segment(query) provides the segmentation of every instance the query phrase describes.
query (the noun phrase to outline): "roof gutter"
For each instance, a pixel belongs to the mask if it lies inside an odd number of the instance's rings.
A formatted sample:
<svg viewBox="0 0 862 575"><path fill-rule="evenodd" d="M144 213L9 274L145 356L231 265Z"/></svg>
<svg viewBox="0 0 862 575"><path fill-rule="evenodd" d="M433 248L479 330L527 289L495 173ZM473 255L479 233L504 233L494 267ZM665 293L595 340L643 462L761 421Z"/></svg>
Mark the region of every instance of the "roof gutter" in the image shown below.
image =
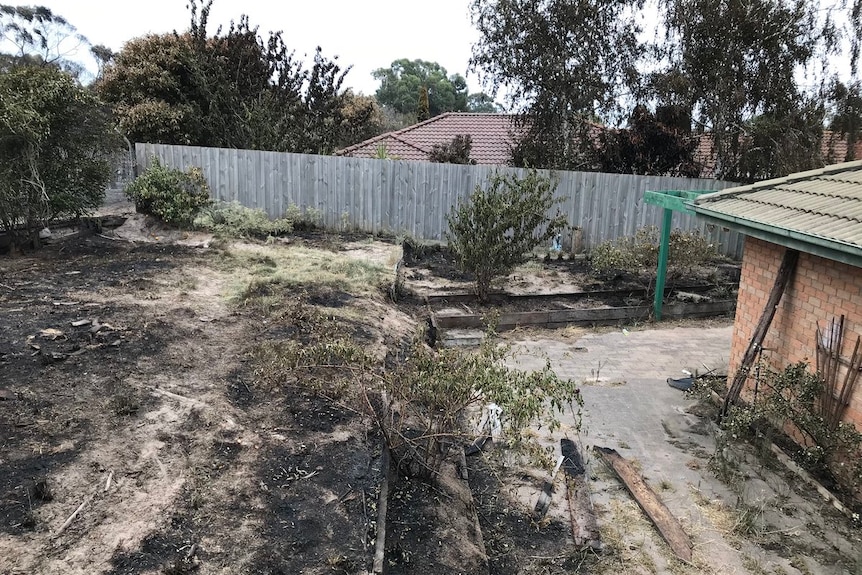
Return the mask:
<svg viewBox="0 0 862 575"><path fill-rule="evenodd" d="M744 234L766 241L857 267L862 267L862 250L854 246L783 228L770 225L708 209L701 204L690 204L698 216L704 218L711 223L731 228Z"/></svg>

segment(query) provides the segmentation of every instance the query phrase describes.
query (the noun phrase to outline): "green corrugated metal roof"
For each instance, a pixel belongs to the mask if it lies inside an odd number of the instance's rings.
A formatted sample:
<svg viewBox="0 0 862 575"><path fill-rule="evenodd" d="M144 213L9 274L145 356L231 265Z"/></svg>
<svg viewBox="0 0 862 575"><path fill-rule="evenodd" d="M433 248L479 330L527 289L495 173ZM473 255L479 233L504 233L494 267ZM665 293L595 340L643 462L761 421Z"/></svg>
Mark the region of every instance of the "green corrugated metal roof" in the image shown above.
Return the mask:
<svg viewBox="0 0 862 575"><path fill-rule="evenodd" d="M699 215L752 235L804 250L804 244L810 244L812 253L826 250L822 255L857 265L862 264L862 161L855 161L806 172L704 195L694 201L693 208Z"/></svg>

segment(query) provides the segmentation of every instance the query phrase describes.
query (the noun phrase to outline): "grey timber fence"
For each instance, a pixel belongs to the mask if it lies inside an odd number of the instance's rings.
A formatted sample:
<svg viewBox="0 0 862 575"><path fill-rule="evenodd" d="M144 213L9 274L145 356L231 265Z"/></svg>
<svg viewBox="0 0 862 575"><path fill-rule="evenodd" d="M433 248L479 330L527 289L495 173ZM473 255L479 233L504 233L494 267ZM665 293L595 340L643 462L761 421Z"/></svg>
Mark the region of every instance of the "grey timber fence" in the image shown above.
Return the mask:
<svg viewBox="0 0 862 575"><path fill-rule="evenodd" d="M272 217L280 217L292 204L304 210L313 208L321 214L324 226L331 229L353 229L376 233L407 233L420 240L445 240L446 214L453 205L466 198L477 185L483 185L496 172L524 174L524 170L507 167L451 165L425 162L388 160L155 144L135 144L139 174L157 158L163 165L183 170L199 166L208 181L215 199L265 210ZM561 207L570 225L580 229L563 242L569 247L587 250L604 241L633 235L640 227L661 225L661 208L644 203L643 195L646 190L720 190L736 184L716 180L600 173L559 171L553 173L559 183L556 193L562 200ZM723 254L737 258L742 256L743 237L739 234L711 226L691 215L674 213L673 228L700 231L716 243Z"/></svg>

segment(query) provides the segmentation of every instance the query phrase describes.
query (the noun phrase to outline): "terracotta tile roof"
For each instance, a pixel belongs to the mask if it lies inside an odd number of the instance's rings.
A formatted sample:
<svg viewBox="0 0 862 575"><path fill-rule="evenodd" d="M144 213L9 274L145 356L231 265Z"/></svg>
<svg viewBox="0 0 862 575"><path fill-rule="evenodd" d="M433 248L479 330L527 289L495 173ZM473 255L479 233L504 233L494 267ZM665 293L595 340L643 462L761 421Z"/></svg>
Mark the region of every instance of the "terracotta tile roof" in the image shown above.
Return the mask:
<svg viewBox="0 0 862 575"><path fill-rule="evenodd" d="M716 158L711 134L706 133L697 136L697 145L693 153L693 160L701 166L700 178L713 178L716 174ZM821 143L821 158L825 164L833 164L837 162L844 162L847 158L848 142L838 132L824 131ZM856 142L854 159L862 159L862 141Z"/></svg>
<svg viewBox="0 0 862 575"><path fill-rule="evenodd" d="M472 139L471 157L477 164L496 165L506 165L509 160L514 128L513 121L516 116L505 114L448 112L400 130L380 135L336 152L336 155L373 158L379 146L385 145L389 155L404 160L427 161L433 145L451 142L458 135L470 135Z"/></svg>
<svg viewBox="0 0 862 575"><path fill-rule="evenodd" d="M724 221L750 235L767 232L775 243L795 240L810 244L829 246L833 250L862 258L862 161L855 161L790 175L786 177L729 189L701 196L693 203L696 213L707 217Z"/></svg>

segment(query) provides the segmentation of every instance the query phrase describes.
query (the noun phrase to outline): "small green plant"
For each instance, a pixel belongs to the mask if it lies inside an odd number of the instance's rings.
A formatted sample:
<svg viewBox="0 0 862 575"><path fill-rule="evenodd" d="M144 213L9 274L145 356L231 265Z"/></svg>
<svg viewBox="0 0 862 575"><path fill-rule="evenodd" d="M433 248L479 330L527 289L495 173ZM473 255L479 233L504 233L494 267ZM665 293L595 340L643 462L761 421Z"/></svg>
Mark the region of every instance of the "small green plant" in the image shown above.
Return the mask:
<svg viewBox="0 0 862 575"><path fill-rule="evenodd" d="M136 208L139 212L155 216L168 224L183 227L190 226L199 210L211 204L209 186L200 169L194 166L185 172L165 167L156 159L153 164L140 176L127 186L125 193L130 200L134 201Z"/></svg>
<svg viewBox="0 0 862 575"><path fill-rule="evenodd" d="M128 416L136 414L140 408L140 403L134 391L130 389L123 389L111 397L110 402L110 409L118 416Z"/></svg>
<svg viewBox="0 0 862 575"><path fill-rule="evenodd" d="M371 157L375 159L390 160L399 160L399 157L389 152L388 147L384 144L379 144L375 149L375 154Z"/></svg>
<svg viewBox="0 0 862 575"><path fill-rule="evenodd" d="M273 325L287 326L289 337L270 339L257 345L251 353L256 380L272 389L289 385L308 393L332 399L338 399L351 392L351 386L359 375L370 370L374 360L371 354L345 330L342 324L333 316L322 313L320 309L309 301L309 295L302 290L288 296L283 296L278 313L269 317ZM352 390L356 392L359 388L355 385Z"/></svg>
<svg viewBox="0 0 862 575"><path fill-rule="evenodd" d="M294 204L290 204L282 218L291 222L294 231L310 231L320 227L323 220L323 215L320 210L312 207L307 207L304 211L298 206Z"/></svg>
<svg viewBox="0 0 862 575"><path fill-rule="evenodd" d="M282 218L270 219L265 210L246 207L236 202L219 202L201 210L194 222L195 227L210 231L219 237L232 238L248 238L265 239L270 237L288 234L294 231L306 231L318 227L321 219L319 211L310 208L304 212L295 205L290 205Z"/></svg>
<svg viewBox="0 0 862 575"><path fill-rule="evenodd" d="M565 217L557 210L555 216L548 215L561 199L553 197L557 182L532 170L523 178L510 175L495 174L485 189L478 185L467 201L454 205L447 216L448 228L446 237L462 269L474 275L474 290L481 301L487 300L491 283L494 278L511 272L518 264L523 263L534 248L547 242L566 226Z"/></svg>

